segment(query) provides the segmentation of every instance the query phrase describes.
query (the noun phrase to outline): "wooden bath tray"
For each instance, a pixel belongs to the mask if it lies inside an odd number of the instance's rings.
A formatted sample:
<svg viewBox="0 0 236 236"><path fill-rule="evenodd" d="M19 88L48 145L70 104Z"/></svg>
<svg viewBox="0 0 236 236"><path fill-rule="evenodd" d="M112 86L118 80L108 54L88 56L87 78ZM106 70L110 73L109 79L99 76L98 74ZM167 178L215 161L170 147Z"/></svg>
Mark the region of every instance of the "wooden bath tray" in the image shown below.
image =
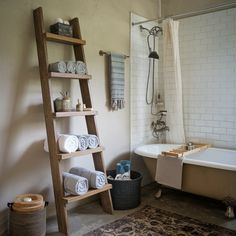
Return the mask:
<svg viewBox="0 0 236 236"><path fill-rule="evenodd" d="M171 150L169 151L165 151L161 153L162 156L166 156L177 157L177 158L179 157L183 157L200 151L206 149L210 147L212 145L206 144L193 144L194 148L195 149L189 150L188 151L186 145L182 145L180 148Z"/></svg>

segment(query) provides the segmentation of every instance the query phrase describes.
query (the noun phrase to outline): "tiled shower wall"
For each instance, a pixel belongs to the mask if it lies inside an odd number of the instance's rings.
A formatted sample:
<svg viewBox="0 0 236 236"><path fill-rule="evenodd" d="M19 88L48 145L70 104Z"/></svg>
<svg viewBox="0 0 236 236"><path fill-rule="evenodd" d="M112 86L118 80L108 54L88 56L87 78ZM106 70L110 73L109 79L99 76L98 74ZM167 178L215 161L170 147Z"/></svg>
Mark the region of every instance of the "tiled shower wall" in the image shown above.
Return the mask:
<svg viewBox="0 0 236 236"><path fill-rule="evenodd" d="M180 20L179 34L180 44L180 54L182 74L183 92L184 124L186 139L188 141L207 143L217 147L230 148L236 149L236 8L231 9L184 19ZM147 61L148 50L146 44L146 37L140 33L139 27L131 27L131 150L141 144L155 142L159 140L153 139L150 127L151 122L157 117L150 115L150 107L145 104L145 95L148 59ZM159 38L159 53L160 57L159 64L158 87L159 91L163 96L163 83L162 64L163 60L162 41L162 37ZM131 22L141 21L145 19L136 15L131 15ZM152 23L152 25L144 24L148 29L156 23Z"/></svg>
<svg viewBox="0 0 236 236"><path fill-rule="evenodd" d="M137 25L135 26L131 26L131 49L130 53L131 71L131 76L130 74L131 82L130 86L131 88L131 115L130 113L131 121L131 151L139 145L147 143L152 143L156 141L152 136L151 123L156 117L151 114L150 105L147 105L145 101L145 96L147 79L148 71L148 57L149 53L146 39L147 33L146 31L141 32L139 26ZM131 14L131 22L137 22L147 20L146 18L139 16L135 14ZM156 23L148 23L142 25L149 29L153 27ZM156 71L158 71L158 64L156 64ZM156 72L155 80L157 81L157 74Z"/></svg>
<svg viewBox="0 0 236 236"><path fill-rule="evenodd" d="M232 9L226 10L180 20L180 52L182 71L183 94L184 110L184 118L185 132L187 141L203 142L211 144L218 147L232 148L236 148L236 8Z"/></svg>

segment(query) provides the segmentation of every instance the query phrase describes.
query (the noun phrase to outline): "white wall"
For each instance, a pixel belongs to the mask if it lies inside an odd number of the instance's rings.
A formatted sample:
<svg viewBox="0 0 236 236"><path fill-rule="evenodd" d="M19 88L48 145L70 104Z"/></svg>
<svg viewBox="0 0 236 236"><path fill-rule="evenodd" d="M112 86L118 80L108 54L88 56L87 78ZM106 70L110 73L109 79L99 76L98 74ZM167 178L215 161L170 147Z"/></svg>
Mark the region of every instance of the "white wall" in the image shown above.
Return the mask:
<svg viewBox="0 0 236 236"><path fill-rule="evenodd" d="M85 50L89 73L93 75L91 83L91 93L93 97L94 108L100 112L97 121L102 145L106 148L104 154L106 167L112 168L118 159L129 158L130 141L129 74L129 61L126 59L126 80L125 85L126 109L115 112L110 112L107 106L107 81L105 75L104 57L98 55L99 50L112 51L129 55L130 49L129 33L130 25L130 11L136 12L148 18L154 18L157 14L157 0L123 0L119 1L113 0L76 0L66 1L26 0L18 1L10 0L8 1L0 1L0 13L1 17L0 26L5 31L0 34L0 58L1 84L0 89L1 95L0 106L1 110L0 135L0 197L1 201L0 212L0 234L6 235L7 214L6 207L8 201L13 201L16 195L29 192L40 193L50 202L49 206L53 206L54 201L52 187L49 161L48 156L42 149L42 141L46 136L42 104L33 21L32 10L39 6L43 6L46 29L58 16L67 19L79 16L82 35L87 42ZM49 61L73 59L72 49L58 44L49 43L48 49L50 54ZM56 98L60 91L71 87L74 105L78 96L78 83L74 81L68 85L56 80L53 84L53 94ZM63 131L84 132L82 119L73 119L68 122L59 122L58 129ZM76 163L92 168L92 162L90 157L83 157L78 160L68 160L62 168L67 169Z"/></svg>
<svg viewBox="0 0 236 236"><path fill-rule="evenodd" d="M235 79L236 71L235 67L236 63L236 8L222 11L180 20L180 51L182 70L183 89L184 111L184 120L186 136L189 141L204 142L212 144L218 147L235 148L236 142L236 81Z"/></svg>

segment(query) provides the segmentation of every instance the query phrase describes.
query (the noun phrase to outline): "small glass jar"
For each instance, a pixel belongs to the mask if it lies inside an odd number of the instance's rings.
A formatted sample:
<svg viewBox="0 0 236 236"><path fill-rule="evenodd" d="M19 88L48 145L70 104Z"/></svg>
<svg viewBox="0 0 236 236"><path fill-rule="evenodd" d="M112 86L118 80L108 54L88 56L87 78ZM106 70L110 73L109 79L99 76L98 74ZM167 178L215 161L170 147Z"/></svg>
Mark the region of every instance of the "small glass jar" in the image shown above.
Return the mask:
<svg viewBox="0 0 236 236"><path fill-rule="evenodd" d="M63 108L62 99L58 98L54 100L54 104L55 112L59 112L63 111Z"/></svg>

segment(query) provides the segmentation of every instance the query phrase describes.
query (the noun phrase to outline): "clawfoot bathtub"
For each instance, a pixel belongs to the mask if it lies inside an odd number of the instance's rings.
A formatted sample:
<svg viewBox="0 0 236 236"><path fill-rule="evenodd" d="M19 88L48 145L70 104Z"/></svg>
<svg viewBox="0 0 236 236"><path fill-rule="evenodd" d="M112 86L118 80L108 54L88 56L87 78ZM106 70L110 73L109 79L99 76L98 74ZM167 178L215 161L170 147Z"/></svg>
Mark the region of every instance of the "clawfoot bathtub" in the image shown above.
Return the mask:
<svg viewBox="0 0 236 236"><path fill-rule="evenodd" d="M236 150L232 150L216 148L208 148L208 149L189 155L183 158L182 186L182 191L188 192L208 197L219 200L232 199L231 204L236 202ZM156 168L156 164L158 156L163 151L174 149L179 147L179 145L165 144L152 144L150 145L144 145L136 148L135 153L143 157L146 166L149 170L152 177L155 179ZM230 201L228 204L230 205Z"/></svg>

